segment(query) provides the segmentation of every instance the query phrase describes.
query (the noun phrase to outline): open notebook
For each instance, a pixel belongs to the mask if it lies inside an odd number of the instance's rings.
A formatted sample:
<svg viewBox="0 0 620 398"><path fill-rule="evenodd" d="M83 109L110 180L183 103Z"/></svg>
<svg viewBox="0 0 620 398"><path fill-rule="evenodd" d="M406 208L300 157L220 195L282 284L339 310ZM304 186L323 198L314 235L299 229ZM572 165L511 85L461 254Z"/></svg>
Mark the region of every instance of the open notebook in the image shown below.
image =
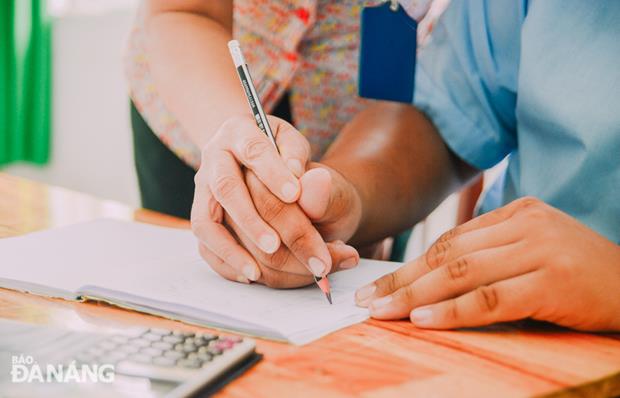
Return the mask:
<svg viewBox="0 0 620 398"><path fill-rule="evenodd" d="M315 286L289 290L274 290L257 284L247 285L225 280L213 272L197 253L196 242L190 231L158 227L143 224L104 219L91 222L0 240L0 287L47 296L76 300L92 299L105 301L118 306L196 324L235 331L261 337L304 344L341 328L368 319L368 310L354 306L354 293L357 288L396 268L401 264L365 260L355 269L330 275L334 305L327 303L321 291Z"/></svg>

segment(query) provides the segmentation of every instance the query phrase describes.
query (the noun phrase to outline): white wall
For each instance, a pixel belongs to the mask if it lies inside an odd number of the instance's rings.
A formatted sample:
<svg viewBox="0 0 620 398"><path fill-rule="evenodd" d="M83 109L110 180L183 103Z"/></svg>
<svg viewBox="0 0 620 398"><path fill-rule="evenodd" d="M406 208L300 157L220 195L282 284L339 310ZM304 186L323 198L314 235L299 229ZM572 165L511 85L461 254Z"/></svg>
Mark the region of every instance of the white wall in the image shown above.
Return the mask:
<svg viewBox="0 0 620 398"><path fill-rule="evenodd" d="M4 170L12 174L93 194L100 197L117 200L133 206L139 206L139 198L133 162L128 100L122 62L125 41L133 19L133 8L125 7L91 14L85 13L64 15L55 18L53 32L53 110L52 153L50 164L42 168L24 164L9 167Z"/></svg>

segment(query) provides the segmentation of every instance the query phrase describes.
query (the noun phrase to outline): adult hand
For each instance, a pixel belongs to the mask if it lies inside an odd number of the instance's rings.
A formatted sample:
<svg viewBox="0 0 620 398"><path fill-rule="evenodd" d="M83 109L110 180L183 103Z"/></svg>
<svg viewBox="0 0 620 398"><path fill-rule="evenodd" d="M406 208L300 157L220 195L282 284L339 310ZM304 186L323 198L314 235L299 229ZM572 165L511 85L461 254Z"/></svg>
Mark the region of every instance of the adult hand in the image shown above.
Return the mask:
<svg viewBox="0 0 620 398"><path fill-rule="evenodd" d="M531 317L582 330L620 330L620 247L566 214L534 198L523 198L473 220L446 233L420 258L356 291L357 305L369 307L372 316L379 319L397 319L407 317L418 327L440 329L476 326Z"/></svg>
<svg viewBox="0 0 620 398"><path fill-rule="evenodd" d="M313 223L326 241L338 240L347 241L354 235L361 221L362 213L360 194L354 186L343 176L335 170L323 164L311 162L308 166L308 170L300 180L302 188L300 197L298 201L300 207Z"/></svg>
<svg viewBox="0 0 620 398"><path fill-rule="evenodd" d="M278 231L283 243L274 253L268 254L257 247L238 224L230 217L224 214L224 224L228 227L235 237L254 259L258 266L256 274L248 275L215 255L205 244L200 244L200 252L214 270L227 279L245 283L253 281L275 288L287 288L303 286L314 282L314 278L305 265L298 257L294 255L293 251L304 253L318 240L322 239L307 216L297 203L289 204L283 202L271 192L267 188L251 170L245 170L245 180L257 211L261 218ZM356 250L340 241L327 243L327 247L333 265L330 272L352 268L358 264L359 256Z"/></svg>
<svg viewBox="0 0 620 398"><path fill-rule="evenodd" d="M240 234L247 238L247 242L266 254L275 254L280 247L281 239L291 246L291 251L301 263L319 277L330 271L332 264L330 251L317 231L310 225L302 231L279 230L262 217L256 208L244 179L243 168L250 170L274 197L271 203L288 204L296 202L300 195L300 184L298 179L304 173L310 152L308 142L291 125L280 119L270 116L269 121L274 131L280 154L268 139L257 127L252 117L236 117L225 122L203 150L201 165L195 177L196 186L191 218L193 231L202 245L201 252L209 251L212 263L222 262L235 269L237 275L243 275L251 281L260 278L260 271L255 258L244 249L223 224L226 213Z"/></svg>

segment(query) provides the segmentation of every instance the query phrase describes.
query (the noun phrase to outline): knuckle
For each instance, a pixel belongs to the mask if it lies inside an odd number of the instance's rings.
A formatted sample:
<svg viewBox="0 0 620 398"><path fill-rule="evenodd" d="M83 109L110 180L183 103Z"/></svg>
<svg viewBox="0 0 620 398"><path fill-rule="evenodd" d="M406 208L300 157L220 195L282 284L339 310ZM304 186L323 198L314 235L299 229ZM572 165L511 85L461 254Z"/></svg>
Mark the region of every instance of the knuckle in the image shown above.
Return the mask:
<svg viewBox="0 0 620 398"><path fill-rule="evenodd" d="M538 198L531 196L527 196L517 199L517 202L520 208L523 209L542 206L541 205L545 203L538 199Z"/></svg>
<svg viewBox="0 0 620 398"><path fill-rule="evenodd" d="M509 209L505 206L496 209L487 213L482 215L481 217L483 217L488 220L488 222L493 224L498 223L506 219L510 214L510 209Z"/></svg>
<svg viewBox="0 0 620 398"><path fill-rule="evenodd" d="M457 301L454 299L452 299L448 301L448 309L446 313L446 317L449 322L453 323L458 321L460 316L460 314Z"/></svg>
<svg viewBox="0 0 620 398"><path fill-rule="evenodd" d="M278 270L282 270L286 266L290 259L290 251L282 248L271 254L267 254L265 263L271 268Z"/></svg>
<svg viewBox="0 0 620 398"><path fill-rule="evenodd" d="M457 235L456 229L452 229L441 235L438 239L425 254L425 262L427 266L431 271L435 269L441 265L447 256L448 252L452 245L452 239Z"/></svg>
<svg viewBox="0 0 620 398"><path fill-rule="evenodd" d="M399 278L396 272L392 272L385 275L378 280L377 279L377 284L383 288L382 290L391 292L397 289L398 283Z"/></svg>
<svg viewBox="0 0 620 398"><path fill-rule="evenodd" d="M410 304L414 303L415 299L415 295L413 286L410 285L405 287L400 290L400 295L403 300L407 303Z"/></svg>
<svg viewBox="0 0 620 398"><path fill-rule="evenodd" d="M265 195L265 198L259 201L260 205L258 211L262 218L268 223L270 223L281 216L285 209L286 209L287 205L274 196L270 195Z"/></svg>
<svg viewBox="0 0 620 398"><path fill-rule="evenodd" d="M238 188L240 183L238 179L230 175L224 175L216 178L214 183L213 192L216 197L220 200L225 200L230 199Z"/></svg>
<svg viewBox="0 0 620 398"><path fill-rule="evenodd" d="M258 235L257 231L261 228L261 223L259 223L257 216L252 212L243 211L239 214L237 219L238 221L238 225L245 228L248 228L248 234L252 236Z"/></svg>
<svg viewBox="0 0 620 398"><path fill-rule="evenodd" d="M476 289L475 293L478 304L481 311L489 313L495 311L498 307L499 302L498 297L497 289L493 286L482 286Z"/></svg>
<svg viewBox="0 0 620 398"><path fill-rule="evenodd" d="M462 257L451 263L445 267L448 278L453 281L457 281L463 278L468 274L469 270L469 264L470 260L464 257Z"/></svg>
<svg viewBox="0 0 620 398"><path fill-rule="evenodd" d="M284 237L286 245L290 250L294 252L298 252L304 248L308 246L311 241L311 237L310 232L302 228L294 228L290 236L286 236Z"/></svg>
<svg viewBox="0 0 620 398"><path fill-rule="evenodd" d="M217 255L219 257L226 263L228 264L232 264L234 262L230 261L233 260L235 256L236 252L235 248L233 246L226 244L220 244L214 251Z"/></svg>
<svg viewBox="0 0 620 398"><path fill-rule="evenodd" d="M526 208L522 211L522 215L530 226L538 225L545 222L548 218L549 215L545 208L541 206L534 206Z"/></svg>
<svg viewBox="0 0 620 398"><path fill-rule="evenodd" d="M255 137L251 137L246 140L243 146L243 155L245 159L249 162L255 161L261 157L266 151L270 149L270 143L261 136L257 136Z"/></svg>

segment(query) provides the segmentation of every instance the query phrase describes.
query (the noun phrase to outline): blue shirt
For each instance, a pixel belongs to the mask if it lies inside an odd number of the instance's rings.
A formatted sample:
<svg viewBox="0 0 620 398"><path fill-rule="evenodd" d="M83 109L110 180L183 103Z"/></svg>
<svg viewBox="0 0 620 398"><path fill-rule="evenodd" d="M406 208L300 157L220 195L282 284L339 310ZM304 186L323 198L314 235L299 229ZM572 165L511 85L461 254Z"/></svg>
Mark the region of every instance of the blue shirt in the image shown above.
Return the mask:
<svg viewBox="0 0 620 398"><path fill-rule="evenodd" d="M620 242L620 1L612 0L454 0L437 24L428 45L419 52L414 103L431 118L448 146L465 161L480 169L490 168L509 155L507 172L501 182L501 195L487 196L482 205L484 212L526 195L534 196L571 215L615 242Z"/></svg>

